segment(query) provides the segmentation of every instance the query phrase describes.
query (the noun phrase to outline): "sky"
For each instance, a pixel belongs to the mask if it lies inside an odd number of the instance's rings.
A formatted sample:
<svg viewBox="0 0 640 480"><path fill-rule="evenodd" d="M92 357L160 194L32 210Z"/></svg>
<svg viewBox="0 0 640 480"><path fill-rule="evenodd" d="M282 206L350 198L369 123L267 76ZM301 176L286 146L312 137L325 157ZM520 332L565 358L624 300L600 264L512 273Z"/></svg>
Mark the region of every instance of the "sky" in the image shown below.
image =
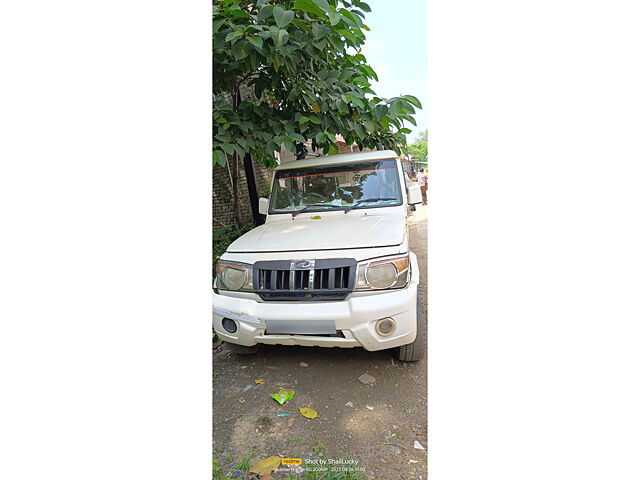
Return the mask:
<svg viewBox="0 0 640 480"><path fill-rule="evenodd" d="M372 31L364 32L367 38L362 51L370 65L377 73L380 82L373 82L372 88L379 96L387 98L406 94L416 96L424 107L420 110L416 109L417 128L407 122L405 126L413 131L407 135L408 144L412 143L416 138L418 133L427 129L427 97L426 86L427 64L427 38L426 34L427 14L427 0L366 0L372 11L365 14L364 22Z"/></svg>

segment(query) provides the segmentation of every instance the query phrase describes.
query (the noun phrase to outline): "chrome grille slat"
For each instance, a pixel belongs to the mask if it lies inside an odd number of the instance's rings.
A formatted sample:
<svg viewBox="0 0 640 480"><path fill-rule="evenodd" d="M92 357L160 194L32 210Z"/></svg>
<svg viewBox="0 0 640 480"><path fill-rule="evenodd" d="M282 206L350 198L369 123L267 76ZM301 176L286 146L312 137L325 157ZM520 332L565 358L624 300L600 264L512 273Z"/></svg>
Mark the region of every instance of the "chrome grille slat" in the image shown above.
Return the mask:
<svg viewBox="0 0 640 480"><path fill-rule="evenodd" d="M354 289L357 263L354 259L320 259L322 260L298 261L259 261L254 264L254 284L256 291L263 300L280 301L298 300L303 301L332 300L342 300ZM295 266L302 265L301 269Z"/></svg>

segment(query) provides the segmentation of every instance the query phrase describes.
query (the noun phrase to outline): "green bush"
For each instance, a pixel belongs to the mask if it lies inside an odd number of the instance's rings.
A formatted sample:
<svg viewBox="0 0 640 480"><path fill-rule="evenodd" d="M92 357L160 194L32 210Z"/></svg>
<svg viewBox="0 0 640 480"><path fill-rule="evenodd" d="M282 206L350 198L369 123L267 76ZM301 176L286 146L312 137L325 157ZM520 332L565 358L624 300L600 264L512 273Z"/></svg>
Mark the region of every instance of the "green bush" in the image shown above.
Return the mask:
<svg viewBox="0 0 640 480"><path fill-rule="evenodd" d="M219 466L217 465L218 459L214 458L213 459L213 477L212 475L213 480L223 480L227 478L224 474L224 470Z"/></svg>
<svg viewBox="0 0 640 480"><path fill-rule="evenodd" d="M254 227L251 223L247 223L240 228L232 227L226 227L219 229L213 231L213 261L215 262L226 250L231 243L236 239L253 228Z"/></svg>

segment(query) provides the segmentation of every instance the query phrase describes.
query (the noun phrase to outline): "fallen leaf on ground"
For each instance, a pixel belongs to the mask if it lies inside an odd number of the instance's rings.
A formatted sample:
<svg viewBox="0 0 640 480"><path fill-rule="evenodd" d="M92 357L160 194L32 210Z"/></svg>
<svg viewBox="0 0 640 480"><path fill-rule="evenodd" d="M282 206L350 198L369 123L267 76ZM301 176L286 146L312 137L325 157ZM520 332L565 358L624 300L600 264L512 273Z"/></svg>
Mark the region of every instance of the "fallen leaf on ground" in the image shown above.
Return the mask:
<svg viewBox="0 0 640 480"><path fill-rule="evenodd" d="M370 410L374 410L374 407L367 405L366 408Z"/></svg>
<svg viewBox="0 0 640 480"><path fill-rule="evenodd" d="M301 367L308 367L309 365L305 362L300 362L298 365Z"/></svg>
<svg viewBox="0 0 640 480"><path fill-rule="evenodd" d="M265 459L259 461L249 468L249 473L254 473L258 474L262 477L263 476L269 475L280 465L281 461L281 457L276 456L272 456Z"/></svg>
<svg viewBox="0 0 640 480"><path fill-rule="evenodd" d="M417 440L415 441L414 442L414 448L417 449L421 450L425 450L425 449Z"/></svg>
<svg viewBox="0 0 640 480"><path fill-rule="evenodd" d="M353 407L354 406L352 402L350 401L346 403L345 406Z"/></svg>
<svg viewBox="0 0 640 480"><path fill-rule="evenodd" d="M245 401L245 399L244 398L240 397L238 401L241 403L244 403Z"/></svg>
<svg viewBox="0 0 640 480"><path fill-rule="evenodd" d="M318 413L314 410L310 408L304 407L303 407L299 409L299 410L302 416L306 418L310 418L310 419L318 417Z"/></svg>
<svg viewBox="0 0 640 480"><path fill-rule="evenodd" d="M414 463L418 463L418 461L416 460L409 460L410 465L411 464Z"/></svg>
<svg viewBox="0 0 640 480"><path fill-rule="evenodd" d="M264 384L265 382L265 380L263 379L257 379L255 380L254 380L256 384Z"/></svg>

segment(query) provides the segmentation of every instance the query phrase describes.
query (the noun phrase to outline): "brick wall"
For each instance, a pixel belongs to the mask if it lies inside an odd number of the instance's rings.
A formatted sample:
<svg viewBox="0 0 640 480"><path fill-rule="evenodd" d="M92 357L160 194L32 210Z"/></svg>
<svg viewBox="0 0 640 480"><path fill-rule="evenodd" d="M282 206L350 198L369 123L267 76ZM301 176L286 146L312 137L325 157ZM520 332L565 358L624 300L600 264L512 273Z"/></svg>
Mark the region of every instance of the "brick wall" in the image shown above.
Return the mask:
<svg viewBox="0 0 640 480"><path fill-rule="evenodd" d="M222 167L216 165L213 169L213 217L214 229L221 228L223 225L230 226L234 225L233 214L233 198L232 193L231 180L228 166ZM243 161L240 162L239 177L240 206L241 214L246 223L253 222L251 207ZM259 196L268 196L272 172L273 171L254 161L254 168L256 179L256 184Z"/></svg>

